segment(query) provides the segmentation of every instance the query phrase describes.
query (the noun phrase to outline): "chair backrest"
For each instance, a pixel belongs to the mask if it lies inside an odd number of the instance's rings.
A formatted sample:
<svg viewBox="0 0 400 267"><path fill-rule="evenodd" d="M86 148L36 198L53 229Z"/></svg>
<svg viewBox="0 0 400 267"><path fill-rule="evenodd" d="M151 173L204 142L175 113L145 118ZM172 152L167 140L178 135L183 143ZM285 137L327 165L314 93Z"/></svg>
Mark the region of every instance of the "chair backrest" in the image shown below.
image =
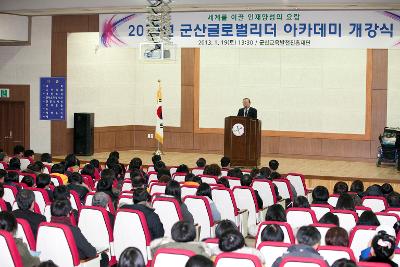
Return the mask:
<svg viewBox="0 0 400 267"><path fill-rule="evenodd" d="M263 201L263 203L264 207L268 207L276 203L277 201L275 191L272 182L268 180L255 179L254 181L253 179L252 187L253 189L258 191L259 195Z"/></svg>
<svg viewBox="0 0 400 267"><path fill-rule="evenodd" d="M158 215L163 225L164 230L165 232L165 236L171 237L171 230L173 225L177 222L183 220L183 216L181 210L180 204L179 203L176 199L167 197L163 198L164 197L158 197L154 199L153 203L153 207Z"/></svg>
<svg viewBox="0 0 400 267"><path fill-rule="evenodd" d="M207 175L202 174L198 176L201 178L201 179L203 183L212 184L217 184L218 178L217 176Z"/></svg>
<svg viewBox="0 0 400 267"><path fill-rule="evenodd" d="M37 238L37 251L40 251L40 260L43 261L51 260L57 265L61 267L74 266L79 266L80 260L78 250L73 236L71 231L68 226L62 224L50 223L45 222L40 224L38 231Z"/></svg>
<svg viewBox="0 0 400 267"><path fill-rule="evenodd" d="M265 221L261 223L260 223L258 227L258 231L257 231L255 247L257 247L263 242L261 239L261 234L265 227L268 225L274 224L279 225L282 230L284 234L284 238L283 242L289 244L293 244L295 243L295 239L292 228L289 224L285 222L271 221Z"/></svg>
<svg viewBox="0 0 400 267"><path fill-rule="evenodd" d="M80 210L82 205L80 199L79 195L76 191L72 190L70 190L70 200L72 209L75 209L79 211Z"/></svg>
<svg viewBox="0 0 400 267"><path fill-rule="evenodd" d="M195 196L197 191L198 186L194 185L182 185L181 188L181 195L182 199L186 197L187 196Z"/></svg>
<svg viewBox="0 0 400 267"><path fill-rule="evenodd" d="M327 213L332 211L332 207L328 204L311 204L311 209L315 212L316 218L318 221Z"/></svg>
<svg viewBox="0 0 400 267"><path fill-rule="evenodd" d="M259 209L254 191L253 189L249 187L237 186L233 188L234 199L235 198L237 206L240 210L246 209L249 211L248 224L249 228L251 226L253 227L259 223L258 217L258 213Z"/></svg>
<svg viewBox="0 0 400 267"><path fill-rule="evenodd" d="M210 205L206 197L202 196L186 196L184 199L184 203L185 203L189 211L192 215L195 223L199 224L201 226L200 233L200 240L205 238L209 238L214 236L214 232L212 228L214 225L214 221Z"/></svg>
<svg viewBox="0 0 400 267"><path fill-rule="evenodd" d="M50 175L51 179L51 183L52 181L55 187L56 186L63 185L63 181L62 181L61 177L60 177L57 175Z"/></svg>
<svg viewBox="0 0 400 267"><path fill-rule="evenodd" d="M276 259L282 256L292 244L285 243L281 242L261 242L257 247L257 249L263 254L265 262L264 266L271 267L276 260Z"/></svg>
<svg viewBox="0 0 400 267"><path fill-rule="evenodd" d="M158 193L164 194L165 192L166 184L164 183L160 183L156 182L158 183L152 183L150 187L150 195L152 195Z"/></svg>
<svg viewBox="0 0 400 267"><path fill-rule="evenodd" d="M283 179L276 179L272 181L277 187L279 194L283 199L289 199L293 200L294 198L292 190L290 184L289 180Z"/></svg>
<svg viewBox="0 0 400 267"><path fill-rule="evenodd" d="M0 199L0 211L7 211L7 206L5 201L1 198Z"/></svg>
<svg viewBox="0 0 400 267"><path fill-rule="evenodd" d="M286 179L288 179L295 189L298 196L307 196L307 190L305 182L305 178L302 174L294 173L289 173L286 175Z"/></svg>
<svg viewBox="0 0 400 267"><path fill-rule="evenodd" d="M131 195L122 195L119 197L118 206L120 207L124 205L129 205L133 203L133 196Z"/></svg>
<svg viewBox="0 0 400 267"><path fill-rule="evenodd" d="M9 232L2 230L0 230L0 254L1 264L2 266L13 267L23 267L23 262L16 245L13 237Z"/></svg>
<svg viewBox="0 0 400 267"><path fill-rule="evenodd" d="M8 185L4 185L4 193L3 200L10 203L11 204L15 202L16 196L18 192L17 188L13 186Z"/></svg>
<svg viewBox="0 0 400 267"><path fill-rule="evenodd" d="M135 247L139 249L142 254L146 264L151 257L148 253L149 245L150 247L151 238L146 219L142 212L128 209L119 209L116 214L114 226L114 249L116 258L118 259L124 250L129 247Z"/></svg>
<svg viewBox="0 0 400 267"><path fill-rule="evenodd" d="M204 168L203 168L195 167L197 168L193 168L191 172L195 175L202 175L204 171Z"/></svg>
<svg viewBox="0 0 400 267"><path fill-rule="evenodd" d="M232 190L228 188L223 188L217 187L212 189L212 197L215 204L217 208L221 215L221 220L228 219L232 221L237 223L236 216L238 216L238 210L234 196Z"/></svg>
<svg viewBox="0 0 400 267"><path fill-rule="evenodd" d="M204 241L204 242L210 250L218 249L219 245L219 239L215 238L209 238L205 240Z"/></svg>
<svg viewBox="0 0 400 267"><path fill-rule="evenodd" d="M148 177L149 177L148 181L149 185L152 181L158 182L157 172L153 171L149 171L151 172L148 172Z"/></svg>
<svg viewBox="0 0 400 267"><path fill-rule="evenodd" d="M178 167L174 166L170 166L172 167L169 167L170 175L174 175L172 174L176 173Z"/></svg>
<svg viewBox="0 0 400 267"><path fill-rule="evenodd" d="M234 266L249 267L262 267L262 264L257 256L250 254L235 253L229 252L231 253L225 252L227 253L222 253L216 256L214 267L230 267Z"/></svg>
<svg viewBox="0 0 400 267"><path fill-rule="evenodd" d="M364 211L371 211L371 208L362 206L356 206L355 209L356 207L356 212L359 218L361 216Z"/></svg>
<svg viewBox="0 0 400 267"><path fill-rule="evenodd" d="M8 169L8 164L5 162L0 161L0 169Z"/></svg>
<svg viewBox="0 0 400 267"><path fill-rule="evenodd" d="M300 228L302 226L313 224L318 222L316 218L315 212L311 209L303 208L290 208L286 210L287 221L291 226L293 230Z"/></svg>
<svg viewBox="0 0 400 267"><path fill-rule="evenodd" d="M172 175L172 179L178 182L184 182L185 180L186 173L179 173L177 172Z"/></svg>
<svg viewBox="0 0 400 267"><path fill-rule="evenodd" d="M348 232L350 232L353 227L355 227L358 220L358 216L356 212L355 211L343 210L333 210L332 213L338 216L339 220L339 225L343 228Z"/></svg>
<svg viewBox="0 0 400 267"><path fill-rule="evenodd" d="M386 212L396 214L399 216L400 216L400 208L388 208L387 207Z"/></svg>
<svg viewBox="0 0 400 267"><path fill-rule="evenodd" d="M324 260L320 259L313 258L297 257L285 257L282 261L279 266L282 267L328 267L328 266Z"/></svg>
<svg viewBox="0 0 400 267"><path fill-rule="evenodd" d="M329 265L331 265L337 260L343 258L351 260L355 262L357 262L357 261L354 256L353 252L350 248L346 247L336 246L319 246L317 250L318 250L319 254L327 261Z"/></svg>
<svg viewBox="0 0 400 267"><path fill-rule="evenodd" d="M82 175L83 181L83 183L87 185L88 186L90 190L94 190L95 188L94 184L93 179L90 175Z"/></svg>
<svg viewBox="0 0 400 267"><path fill-rule="evenodd" d="M111 223L107 212L105 208L99 207L87 206L83 206L79 213L79 221L78 225L81 231L86 238L92 245L98 249L111 249L111 244L114 240L113 235L113 231Z"/></svg>
<svg viewBox="0 0 400 267"><path fill-rule="evenodd" d="M325 241L325 237L328 230L333 227L335 227L337 226L333 224L329 224L315 223L316 224L312 224L312 226L316 227L320 233L321 235L321 239L320 244L321 246L325 246L326 245Z"/></svg>
<svg viewBox="0 0 400 267"><path fill-rule="evenodd" d="M35 251L36 251L36 243L35 236L34 236L30 225L28 221L24 219L21 218L17 218L18 229L17 230L16 237L18 237L22 239L28 246L30 250Z"/></svg>
<svg viewBox="0 0 400 267"><path fill-rule="evenodd" d="M400 250L398 249L396 249L393 255L392 261L399 265L400 263Z"/></svg>
<svg viewBox="0 0 400 267"><path fill-rule="evenodd" d="M360 257L361 251L368 247L370 242L375 235L376 233L376 226L355 226L351 231L349 237L350 248L353 250L354 255L357 259Z"/></svg>
<svg viewBox="0 0 400 267"><path fill-rule="evenodd" d="M241 186L240 178L227 176L223 176L227 179L228 179L230 187L233 188L237 186Z"/></svg>
<svg viewBox="0 0 400 267"><path fill-rule="evenodd" d="M28 190L34 191L33 192L35 196L35 201L38 205L40 209L41 214L44 214L44 209L46 205L50 204L50 200L48 194L46 190L41 188L32 188Z"/></svg>
<svg viewBox="0 0 400 267"><path fill-rule="evenodd" d="M30 163L31 165L31 160L27 158L21 158L20 161L21 164L20 167L21 170L25 170L28 166Z"/></svg>
<svg viewBox="0 0 400 267"><path fill-rule="evenodd" d="M377 217L381 225L387 225L385 226L393 227L396 222L399 221L400 221L400 217L397 214L385 212L378 212L374 214L377 216Z"/></svg>
<svg viewBox="0 0 400 267"><path fill-rule="evenodd" d="M391 267L391 265L386 263L373 262L369 262L361 261L357 263L357 266L360 267Z"/></svg>
<svg viewBox="0 0 400 267"><path fill-rule="evenodd" d="M336 207L336 205L338 201L339 195L337 194L331 194L329 197L327 202L329 202L327 203L333 207Z"/></svg>
<svg viewBox="0 0 400 267"><path fill-rule="evenodd" d="M362 205L370 208L374 212L380 212L386 210L388 207L386 199L387 198L375 196L366 196L362 198Z"/></svg>
<svg viewBox="0 0 400 267"><path fill-rule="evenodd" d="M155 169L153 165L149 165L151 166L148 166L147 171L148 175L150 172L155 172Z"/></svg>
<svg viewBox="0 0 400 267"><path fill-rule="evenodd" d="M180 249L166 248L161 248L156 251L152 263L152 267L162 267L171 266L172 262L174 267L185 267L186 263L189 259L191 257L195 255L196 255L193 251Z"/></svg>

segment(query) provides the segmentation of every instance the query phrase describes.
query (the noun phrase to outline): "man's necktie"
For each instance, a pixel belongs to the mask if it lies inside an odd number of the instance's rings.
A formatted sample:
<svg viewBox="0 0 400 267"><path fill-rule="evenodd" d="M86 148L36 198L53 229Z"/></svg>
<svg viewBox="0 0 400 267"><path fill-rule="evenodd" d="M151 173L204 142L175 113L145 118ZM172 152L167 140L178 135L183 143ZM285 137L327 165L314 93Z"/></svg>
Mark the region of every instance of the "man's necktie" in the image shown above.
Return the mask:
<svg viewBox="0 0 400 267"><path fill-rule="evenodd" d="M247 117L248 111L248 109L245 109L245 115L243 116Z"/></svg>

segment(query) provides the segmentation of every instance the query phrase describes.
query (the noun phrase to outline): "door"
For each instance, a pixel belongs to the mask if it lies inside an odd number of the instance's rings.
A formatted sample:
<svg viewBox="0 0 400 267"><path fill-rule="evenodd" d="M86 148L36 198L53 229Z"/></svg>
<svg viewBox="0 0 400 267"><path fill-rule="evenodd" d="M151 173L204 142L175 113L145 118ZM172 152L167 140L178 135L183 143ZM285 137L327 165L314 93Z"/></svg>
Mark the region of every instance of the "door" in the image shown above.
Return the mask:
<svg viewBox="0 0 400 267"><path fill-rule="evenodd" d="M16 145L25 145L25 107L24 102L4 101L0 101L0 148L4 149L11 156L13 152L13 147Z"/></svg>

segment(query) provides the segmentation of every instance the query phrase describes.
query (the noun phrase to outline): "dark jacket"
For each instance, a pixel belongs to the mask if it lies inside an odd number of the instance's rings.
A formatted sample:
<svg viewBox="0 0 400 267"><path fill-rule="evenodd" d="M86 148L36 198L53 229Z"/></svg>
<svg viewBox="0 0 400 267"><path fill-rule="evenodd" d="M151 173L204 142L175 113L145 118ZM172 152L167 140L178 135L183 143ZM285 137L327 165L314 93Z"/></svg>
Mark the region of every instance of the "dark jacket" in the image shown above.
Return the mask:
<svg viewBox="0 0 400 267"><path fill-rule="evenodd" d="M81 260L96 257L97 253L95 248L91 245L82 233L80 229L78 227L72 226L69 225L69 229L70 228L76 244L79 254L79 256Z"/></svg>
<svg viewBox="0 0 400 267"><path fill-rule="evenodd" d="M254 107L249 107L247 117L254 118L252 119L257 119L257 109L253 108ZM239 110L237 116L245 116L244 112L245 110L246 109L242 108L240 109Z"/></svg>
<svg viewBox="0 0 400 267"><path fill-rule="evenodd" d="M31 267L38 266L40 263L40 259L31 255L28 247L23 241L22 239L18 238L14 238L15 243L17 247L19 253L21 257L22 261L24 267Z"/></svg>
<svg viewBox="0 0 400 267"><path fill-rule="evenodd" d="M164 230L162 222L160 220L159 216L154 211L154 209L144 204L140 203L136 204L130 205L125 205L121 207L123 208L130 209L140 211L143 213L146 219L149 230L150 231L151 239L152 240L163 237L164 235Z"/></svg>
<svg viewBox="0 0 400 267"><path fill-rule="evenodd" d="M111 226L113 230L115 219L115 215L108 211L107 211L111 225Z"/></svg>
<svg viewBox="0 0 400 267"><path fill-rule="evenodd" d="M45 189L48 195L50 202L53 202L54 200L53 191L50 189Z"/></svg>
<svg viewBox="0 0 400 267"><path fill-rule="evenodd" d="M393 267L398 267L398 264L397 264L391 260L392 259L386 258L386 259L375 256L373 256L369 258L365 261L369 262L373 262L384 263L391 265Z"/></svg>
<svg viewBox="0 0 400 267"><path fill-rule="evenodd" d="M259 209L262 209L263 207L263 201L259 194L257 190L254 190L256 196L257 202Z"/></svg>
<svg viewBox="0 0 400 267"><path fill-rule="evenodd" d="M12 206L9 202L5 201L4 201L6 205L8 213L9 212L13 211L12 210Z"/></svg>
<svg viewBox="0 0 400 267"><path fill-rule="evenodd" d="M286 252L273 263L272 267L279 267L280 264L284 258L289 257L296 257L311 258L320 259L324 260L324 259L313 247L301 244L297 244L299 245L294 245L288 248L287 252ZM326 266L329 266L328 262Z"/></svg>
<svg viewBox="0 0 400 267"><path fill-rule="evenodd" d="M34 212L30 210L23 210L17 209L12 212L16 218L21 218L27 220L30 225L31 228L34 236L36 240L39 224L42 222L46 222L46 217L40 214Z"/></svg>
<svg viewBox="0 0 400 267"><path fill-rule="evenodd" d="M78 194L80 198L81 203L84 203L86 196L89 191L86 187L76 184L68 184L67 187L71 190L73 190L78 193Z"/></svg>

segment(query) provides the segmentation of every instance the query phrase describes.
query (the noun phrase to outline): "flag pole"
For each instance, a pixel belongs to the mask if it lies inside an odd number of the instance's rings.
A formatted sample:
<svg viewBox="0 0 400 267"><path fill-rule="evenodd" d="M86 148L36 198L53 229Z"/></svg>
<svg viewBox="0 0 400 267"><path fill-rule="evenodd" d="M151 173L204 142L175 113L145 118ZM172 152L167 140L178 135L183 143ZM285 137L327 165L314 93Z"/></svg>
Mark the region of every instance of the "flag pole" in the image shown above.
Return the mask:
<svg viewBox="0 0 400 267"><path fill-rule="evenodd" d="M160 148L160 142L162 145L163 141L163 123L162 104L162 99L161 84L161 80L158 80L157 100L157 108L156 112L157 118L156 126L155 135L157 142L157 148L153 155L164 155L163 151Z"/></svg>

